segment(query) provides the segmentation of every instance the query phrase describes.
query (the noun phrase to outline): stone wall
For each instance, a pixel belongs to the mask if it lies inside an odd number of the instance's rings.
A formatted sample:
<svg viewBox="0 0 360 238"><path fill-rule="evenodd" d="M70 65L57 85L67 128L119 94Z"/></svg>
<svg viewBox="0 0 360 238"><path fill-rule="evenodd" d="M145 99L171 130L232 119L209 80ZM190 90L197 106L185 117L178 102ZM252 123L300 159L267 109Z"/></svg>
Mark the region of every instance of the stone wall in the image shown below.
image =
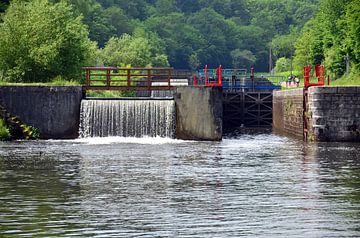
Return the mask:
<svg viewBox="0 0 360 238"><path fill-rule="evenodd" d="M360 142L360 87L311 87L309 90L309 119L309 139L320 141L353 141Z"/></svg>
<svg viewBox="0 0 360 238"><path fill-rule="evenodd" d="M0 86L0 103L6 108L8 112L17 116L25 123L39 129L41 134L41 138L46 139L66 139L77 138L79 125L80 111L80 105L82 97L82 88L80 87L43 86Z"/></svg>
<svg viewBox="0 0 360 238"><path fill-rule="evenodd" d="M213 87L196 87L193 86L189 87L178 87L175 94L175 98L177 113L176 137L180 139L195 140L207 140L216 141L222 139L222 114L223 110L222 99L222 92L221 88Z"/></svg>
<svg viewBox="0 0 360 238"><path fill-rule="evenodd" d="M290 134L299 138L303 138L303 89L293 89L295 90L277 91L273 91L273 127L274 131L279 132Z"/></svg>

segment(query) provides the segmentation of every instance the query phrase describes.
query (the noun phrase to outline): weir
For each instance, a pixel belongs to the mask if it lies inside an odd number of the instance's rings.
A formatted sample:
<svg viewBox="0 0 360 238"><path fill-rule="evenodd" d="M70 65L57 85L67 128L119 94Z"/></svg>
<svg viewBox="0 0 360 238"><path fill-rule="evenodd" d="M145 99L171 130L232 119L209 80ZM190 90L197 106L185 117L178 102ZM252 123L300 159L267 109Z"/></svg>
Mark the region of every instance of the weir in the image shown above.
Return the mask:
<svg viewBox="0 0 360 238"><path fill-rule="evenodd" d="M85 99L81 101L79 136L82 137L105 137L109 136L132 137L140 137L144 136L155 137L166 137L175 138L175 124L176 112L174 100L170 99L118 99L114 100L104 99Z"/></svg>

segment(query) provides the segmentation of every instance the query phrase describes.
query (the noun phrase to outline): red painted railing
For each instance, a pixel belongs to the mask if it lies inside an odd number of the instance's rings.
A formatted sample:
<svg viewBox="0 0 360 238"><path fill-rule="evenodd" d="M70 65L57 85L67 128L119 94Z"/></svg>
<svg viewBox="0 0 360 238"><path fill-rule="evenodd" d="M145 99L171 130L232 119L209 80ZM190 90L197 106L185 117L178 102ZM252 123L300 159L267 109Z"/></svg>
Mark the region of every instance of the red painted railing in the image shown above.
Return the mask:
<svg viewBox="0 0 360 238"><path fill-rule="evenodd" d="M193 85L195 86L199 85L211 87L222 87L222 68L221 64L218 68L214 69L210 69L209 70L208 65L205 65L203 72L202 70L202 75L194 75L193 78ZM211 76L208 75L210 75L209 71L211 72Z"/></svg>
<svg viewBox="0 0 360 238"><path fill-rule="evenodd" d="M85 83L84 90L133 90L137 91L141 90L145 90L149 91L154 90L169 90L173 88L171 85L171 79L173 72L173 68L128 68L106 67L85 67Z"/></svg>
<svg viewBox="0 0 360 238"><path fill-rule="evenodd" d="M316 65L315 68L315 73L318 80L318 82L316 83L311 83L310 81L311 75L311 69L310 65L308 65L304 67L304 87L307 88L311 87L312 86L323 86L325 85L324 70L324 66L322 65Z"/></svg>

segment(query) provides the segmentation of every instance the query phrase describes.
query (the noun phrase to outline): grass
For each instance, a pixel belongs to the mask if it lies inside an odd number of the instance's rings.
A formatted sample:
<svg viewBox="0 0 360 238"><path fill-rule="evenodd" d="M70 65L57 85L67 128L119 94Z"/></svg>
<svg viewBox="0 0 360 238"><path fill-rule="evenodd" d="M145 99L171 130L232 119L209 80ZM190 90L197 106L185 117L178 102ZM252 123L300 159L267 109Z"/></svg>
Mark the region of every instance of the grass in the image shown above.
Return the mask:
<svg viewBox="0 0 360 238"><path fill-rule="evenodd" d="M21 83L7 82L0 79L0 86L81 86L81 83L77 81L73 80L66 80L59 76L57 77L48 82L43 82L25 83Z"/></svg>
<svg viewBox="0 0 360 238"><path fill-rule="evenodd" d="M353 74L351 75L342 77L336 80L334 80L330 82L330 86L360 86L360 75Z"/></svg>

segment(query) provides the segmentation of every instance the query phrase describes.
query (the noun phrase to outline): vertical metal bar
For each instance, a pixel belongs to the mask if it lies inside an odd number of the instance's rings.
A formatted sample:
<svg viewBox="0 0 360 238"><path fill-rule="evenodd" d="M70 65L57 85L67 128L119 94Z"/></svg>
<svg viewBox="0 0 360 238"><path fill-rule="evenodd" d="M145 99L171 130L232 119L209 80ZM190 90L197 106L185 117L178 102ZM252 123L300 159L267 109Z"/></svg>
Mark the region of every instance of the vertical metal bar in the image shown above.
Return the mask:
<svg viewBox="0 0 360 238"><path fill-rule="evenodd" d="M222 84L222 67L223 66L219 65L218 72L218 84L221 88Z"/></svg>
<svg viewBox="0 0 360 238"><path fill-rule="evenodd" d="M168 90L170 90L170 85L171 81L170 83L171 77L171 69L168 69L168 76L167 80L168 84Z"/></svg>
<svg viewBox="0 0 360 238"><path fill-rule="evenodd" d="M110 87L110 81L111 83L110 79L111 81L110 76L110 70L111 69L107 68L106 73L106 86L109 87Z"/></svg>
<svg viewBox="0 0 360 238"><path fill-rule="evenodd" d="M196 86L197 86L197 83L196 74L194 74L193 79L193 85Z"/></svg>
<svg viewBox="0 0 360 238"><path fill-rule="evenodd" d="M86 69L86 86L90 86L90 76L91 72L90 69Z"/></svg>
<svg viewBox="0 0 360 238"><path fill-rule="evenodd" d="M131 69L127 69L127 86L130 87L131 85Z"/></svg>
<svg viewBox="0 0 360 238"><path fill-rule="evenodd" d="M254 67L251 67L251 74L250 78L251 76L252 86L252 90L253 92L255 87L254 82Z"/></svg>
<svg viewBox="0 0 360 238"><path fill-rule="evenodd" d="M147 69L147 86L149 91L151 91L151 69Z"/></svg>
<svg viewBox="0 0 360 238"><path fill-rule="evenodd" d="M310 65L306 66L304 68L304 87L307 88L310 86Z"/></svg>

